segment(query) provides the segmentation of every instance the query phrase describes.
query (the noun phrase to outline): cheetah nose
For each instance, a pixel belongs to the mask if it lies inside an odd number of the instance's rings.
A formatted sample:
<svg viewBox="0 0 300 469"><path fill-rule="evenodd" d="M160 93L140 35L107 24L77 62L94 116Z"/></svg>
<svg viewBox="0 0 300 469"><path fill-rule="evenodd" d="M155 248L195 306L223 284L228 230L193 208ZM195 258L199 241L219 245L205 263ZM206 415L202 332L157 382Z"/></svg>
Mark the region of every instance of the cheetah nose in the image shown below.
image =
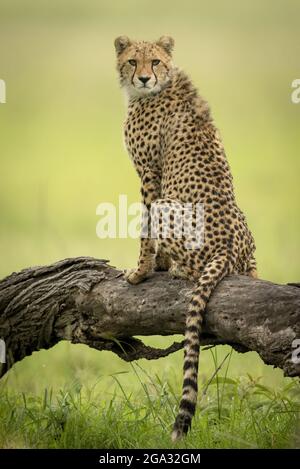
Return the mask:
<svg viewBox="0 0 300 469"><path fill-rule="evenodd" d="M146 76L141 76L137 78L145 85L150 79L150 77Z"/></svg>

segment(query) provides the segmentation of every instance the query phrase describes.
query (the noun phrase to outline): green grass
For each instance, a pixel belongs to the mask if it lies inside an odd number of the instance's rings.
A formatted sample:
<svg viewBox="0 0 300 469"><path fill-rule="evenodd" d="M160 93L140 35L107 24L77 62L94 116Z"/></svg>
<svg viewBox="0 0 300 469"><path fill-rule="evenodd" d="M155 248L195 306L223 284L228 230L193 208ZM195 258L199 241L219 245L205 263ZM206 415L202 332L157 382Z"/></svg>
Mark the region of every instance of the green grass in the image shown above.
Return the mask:
<svg viewBox="0 0 300 469"><path fill-rule="evenodd" d="M121 395L114 393L110 396L97 394L93 388L83 388L76 382L55 394L47 389L39 396L22 393L18 394L4 393L0 395L0 447L9 448L171 448L170 433L178 402L178 394L168 380L162 381L158 375L151 376L137 364L132 364L130 373L138 377L141 389L134 393L127 393L119 379L120 375L116 374L112 376ZM229 378L225 372L224 376L214 376L202 384L197 413L191 431L186 439L174 446L186 448L287 448L299 445L300 386L294 380L276 391L250 376L236 379Z"/></svg>

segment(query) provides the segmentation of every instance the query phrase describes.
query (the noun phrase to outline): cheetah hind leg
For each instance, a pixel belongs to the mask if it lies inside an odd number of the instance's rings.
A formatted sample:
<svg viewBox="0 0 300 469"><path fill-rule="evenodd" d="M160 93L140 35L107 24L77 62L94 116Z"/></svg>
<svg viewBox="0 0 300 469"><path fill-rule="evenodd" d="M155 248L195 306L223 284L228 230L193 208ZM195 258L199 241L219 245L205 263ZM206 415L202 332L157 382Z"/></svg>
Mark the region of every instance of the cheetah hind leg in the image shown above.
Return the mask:
<svg viewBox="0 0 300 469"><path fill-rule="evenodd" d="M191 274L188 269L172 260L171 263L170 270L169 268L169 273L173 278L184 279L191 279Z"/></svg>
<svg viewBox="0 0 300 469"><path fill-rule="evenodd" d="M156 254L155 263L155 271L166 271L170 270L172 262L170 258L167 254L163 253L161 249L159 247L158 250Z"/></svg>
<svg viewBox="0 0 300 469"><path fill-rule="evenodd" d="M248 276L253 278L256 279L258 278L257 268L256 259L253 257L252 257L249 262L247 268L247 274Z"/></svg>

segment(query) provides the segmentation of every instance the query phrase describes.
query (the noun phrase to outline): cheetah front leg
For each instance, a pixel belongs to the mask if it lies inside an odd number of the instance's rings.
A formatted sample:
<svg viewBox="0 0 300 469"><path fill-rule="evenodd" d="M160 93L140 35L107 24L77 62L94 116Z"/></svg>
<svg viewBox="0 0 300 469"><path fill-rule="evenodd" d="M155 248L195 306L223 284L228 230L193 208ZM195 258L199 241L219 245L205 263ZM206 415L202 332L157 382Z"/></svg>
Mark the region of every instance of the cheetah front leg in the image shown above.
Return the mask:
<svg viewBox="0 0 300 469"><path fill-rule="evenodd" d="M153 272L155 264L155 244L154 240L147 239L142 237L140 245L140 254L139 256L138 267L134 269L130 269L126 271L124 276L127 281L132 284L137 284L141 282L147 278L149 274Z"/></svg>
<svg viewBox="0 0 300 469"><path fill-rule="evenodd" d="M125 279L132 284L137 284L141 282L153 272L155 267L156 247L156 240L151 238L151 219L150 215L151 211L151 204L160 197L160 191L161 183L160 174L151 170L145 170L141 177L142 186L141 187L142 201L145 211L142 221L142 235L140 243L140 252L137 269L131 269L125 272Z"/></svg>

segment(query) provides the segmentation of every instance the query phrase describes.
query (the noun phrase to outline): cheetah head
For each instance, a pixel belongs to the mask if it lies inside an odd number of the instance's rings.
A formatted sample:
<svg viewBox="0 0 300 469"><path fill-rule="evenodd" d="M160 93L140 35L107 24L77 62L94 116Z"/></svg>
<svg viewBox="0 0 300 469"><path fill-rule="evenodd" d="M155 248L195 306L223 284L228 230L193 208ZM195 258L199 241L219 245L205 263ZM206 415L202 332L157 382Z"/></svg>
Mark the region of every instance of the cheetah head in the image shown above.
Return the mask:
<svg viewBox="0 0 300 469"><path fill-rule="evenodd" d="M163 36L157 42L136 41L132 41L126 36L120 36L115 41L115 46L117 57L117 67L120 77L121 86L125 89L130 97L143 97L149 94L158 93L171 81L173 66L171 54L174 46L174 41L171 37Z"/></svg>

